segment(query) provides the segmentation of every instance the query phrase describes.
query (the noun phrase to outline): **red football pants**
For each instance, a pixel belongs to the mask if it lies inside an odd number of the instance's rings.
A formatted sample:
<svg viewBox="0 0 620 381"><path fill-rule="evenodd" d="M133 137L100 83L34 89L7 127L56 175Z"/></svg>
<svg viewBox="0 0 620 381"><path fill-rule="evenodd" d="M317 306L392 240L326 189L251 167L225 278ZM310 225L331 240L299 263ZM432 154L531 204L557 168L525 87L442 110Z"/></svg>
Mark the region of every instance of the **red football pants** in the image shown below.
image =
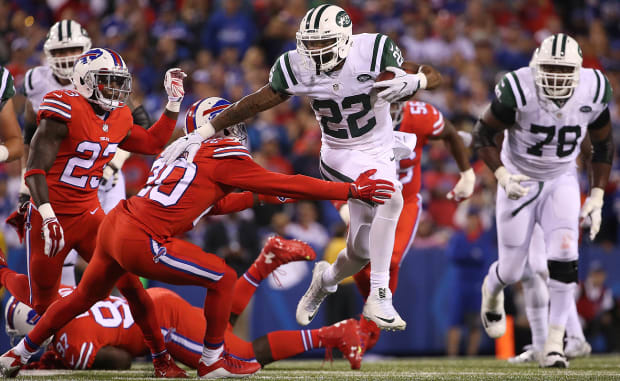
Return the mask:
<svg viewBox="0 0 620 381"><path fill-rule="evenodd" d="M400 265L409 250L414 239L417 230L419 217L422 209L422 198L417 194L413 197L406 199L396 228L394 248L391 259L390 268L390 279L389 284L390 290L394 293L397 287ZM370 263L354 276L355 283L365 300L368 296L370 291Z"/></svg>

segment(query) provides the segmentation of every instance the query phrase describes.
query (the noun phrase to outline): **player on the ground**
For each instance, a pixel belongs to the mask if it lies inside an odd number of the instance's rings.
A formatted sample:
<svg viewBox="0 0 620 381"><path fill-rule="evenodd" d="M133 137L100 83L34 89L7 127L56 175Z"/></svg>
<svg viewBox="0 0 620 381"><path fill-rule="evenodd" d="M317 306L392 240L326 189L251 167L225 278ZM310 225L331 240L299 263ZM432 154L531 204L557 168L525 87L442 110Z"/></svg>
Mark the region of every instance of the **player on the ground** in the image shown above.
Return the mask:
<svg viewBox="0 0 620 381"><path fill-rule="evenodd" d="M25 175L32 199L27 212L26 229L26 241L29 276L13 277L6 284L8 290L22 300L29 298L34 309L41 315L56 298L64 260L70 250L75 249L87 262L94 253L97 230L105 215L97 198L97 190L104 165L109 162L119 146L133 152L156 154L164 147L173 132L183 94L182 73L181 69L169 69L164 82L169 99L166 109L157 123L148 131L132 122L131 113L125 102L131 90L131 75L119 54L110 49L96 48L88 51L78 58L74 65L72 81L77 90L57 90L46 95L39 107L38 126L31 143L27 169ZM148 311L153 305L137 277L128 275L119 281L119 289L131 304L133 316L142 329L154 355L156 374L167 377L184 374L165 352L165 346L156 321Z"/></svg>
<svg viewBox="0 0 620 381"><path fill-rule="evenodd" d="M204 253L199 247L173 236L190 229L193 223L212 208L214 204L236 188L240 188L267 195L297 198L345 200L352 197L369 202L382 203L390 197L395 188L386 180L371 180L372 170L361 174L355 182L349 183L328 182L300 175L290 176L267 171L253 161L249 152L242 142L248 139L243 125L236 125L220 132L221 137L204 141L191 163L184 156L167 165L161 156L154 163L145 187L134 197L124 200L107 215L99 228L95 254L75 292L65 298L55 301L30 333L17 346L0 357L0 372L5 375L15 375L44 341L77 315L85 311L97 301L107 297L118 279L129 272L149 278L176 284L193 284L208 288L204 306L206 325L202 354L198 367L198 376L207 378L230 377L245 377L260 370L259 364L237 359L224 351L224 337L231 310L233 289L236 278L234 271L215 255ZM187 132L201 127L231 104L220 98L208 98L196 102L188 111L185 128Z"/></svg>
<svg viewBox="0 0 620 381"><path fill-rule="evenodd" d="M72 20L66 19L57 22L50 28L43 47L46 58L46 64L32 68L26 73L23 89L26 98L24 113L24 137L25 153L23 163L24 172L28 156L30 143L37 127L37 113L45 95L52 91L64 89L71 90L75 89L71 79L73 71L73 65L77 58L91 48L91 41L85 29L78 23ZM102 208L106 213L122 199L126 196L123 176L119 169L128 156L128 152L118 148L112 160L104 168L101 184L98 189L99 198ZM75 274L74 265L77 259L77 252L73 249L66 257L63 268L61 282L66 285L75 285ZM18 212L14 217L25 221L25 215L30 197L29 191L22 174L22 184L20 190ZM150 126L150 120L142 106L134 107L129 100L128 105L131 109L134 123L146 128ZM20 224L20 220L13 223Z"/></svg>
<svg viewBox="0 0 620 381"><path fill-rule="evenodd" d="M377 169L376 177L389 180L398 188L391 199L382 205L374 206L355 200L350 202L351 225L346 247L333 265L321 261L315 265L311 285L298 305L296 316L298 323L305 326L313 319L322 301L329 293L333 293L341 280L356 273L370 261L372 265L370 295L364 307L364 315L375 322L383 329L404 329L406 324L393 307L389 286L389 267L396 226L402 207L402 197L396 173L395 144L389 112L389 103L398 99L411 96L421 88L433 89L441 83L441 76L432 68L411 64L419 73L410 75L400 68L403 63L401 51L388 36L380 34L352 34L352 23L348 14L337 5L323 4L309 10L301 21L297 37L297 48L280 56L271 69L269 83L254 93L247 96L222 113L213 121L188 136L177 141L163 152L168 164L186 152L190 161L201 142L223 128L243 121L259 112L273 107L296 95L308 96L322 129L322 142L320 168L324 178L338 182L349 182L371 168ZM386 69L395 74L395 79L374 83L377 76ZM373 88L384 88L378 94Z"/></svg>
<svg viewBox="0 0 620 381"><path fill-rule="evenodd" d="M563 348L564 333L577 279L579 219L590 221L590 239L594 239L600 228L604 189L608 181L614 150L608 104L613 92L606 77L599 70L582 68L581 50L575 40L562 32L546 38L535 51L530 66L509 73L496 85L496 97L477 123L474 132L474 147L498 180L496 214L498 230L499 258L490 268L482 287L481 318L486 331L493 338L502 336L505 331L505 312L503 306L503 287L521 280L524 270L533 227L538 222L543 230L548 259L550 304L548 333L540 361L542 367L568 367ZM585 134L589 133L593 145L592 166L593 177L590 194L580 211L579 187L576 172L575 160ZM495 144L494 137L506 129L506 134L501 151Z"/></svg>
<svg viewBox="0 0 620 381"><path fill-rule="evenodd" d="M140 331L135 325L125 300L118 297L111 296L96 303L85 313L72 320L56 333L47 352L40 361L28 364L28 368L39 369L128 369L133 359L146 353L147 349ZM357 322L350 319L331 326L312 330L274 331L251 342L244 341L233 333L233 327L230 323L224 337L228 352L238 357L257 361L261 366L317 348L326 348L327 352L337 347L349 361L353 369L360 369L361 355ZM154 301L158 320L166 340L167 349L174 359L197 369L202 352L201 340L204 336L205 321L202 309L192 306L172 291L161 288L153 288L146 290ZM236 283L233 299L233 313L241 313L246 307L258 284L280 265L297 260L314 260L317 254L305 243L271 236L252 266ZM12 297L5 308L6 326L7 333L14 339L20 339L31 331L38 318L32 309ZM238 210L253 205L252 192L246 192L250 198L247 206L242 198L232 204L243 204ZM73 288L64 286L59 289L59 295L65 296L73 292ZM228 213L233 210L224 211L217 206L217 213Z"/></svg>
<svg viewBox="0 0 620 381"><path fill-rule="evenodd" d="M13 77L6 68L0 66L0 163L19 159L23 154L23 147L21 130L16 117L12 98L15 94L15 90Z"/></svg>

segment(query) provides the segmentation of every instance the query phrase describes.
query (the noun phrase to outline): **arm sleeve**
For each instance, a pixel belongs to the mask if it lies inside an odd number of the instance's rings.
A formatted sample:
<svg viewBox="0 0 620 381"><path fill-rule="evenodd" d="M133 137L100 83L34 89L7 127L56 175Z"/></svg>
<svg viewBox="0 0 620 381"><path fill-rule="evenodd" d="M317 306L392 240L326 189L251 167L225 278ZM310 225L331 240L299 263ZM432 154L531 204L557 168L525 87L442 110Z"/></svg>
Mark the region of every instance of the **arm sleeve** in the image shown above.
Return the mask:
<svg viewBox="0 0 620 381"><path fill-rule="evenodd" d="M209 212L208 215L221 215L238 212L249 208L253 206L254 202L254 196L252 192L242 192L240 193L232 193L221 199L217 202Z"/></svg>
<svg viewBox="0 0 620 381"><path fill-rule="evenodd" d="M349 183L337 183L324 181L301 175L285 175L267 171L250 159L242 158L222 159L213 172L214 180L220 183L261 194L311 200L348 200Z"/></svg>
<svg viewBox="0 0 620 381"><path fill-rule="evenodd" d="M15 95L15 90L13 77L10 73L6 68L1 68L0 75L0 109L1 111L7 101Z"/></svg>
<svg viewBox="0 0 620 381"><path fill-rule="evenodd" d="M388 66L401 67L404 60L402 53L400 49L396 44L390 37L386 37L386 40L384 44L381 58L380 71L384 71Z"/></svg>
<svg viewBox="0 0 620 381"><path fill-rule="evenodd" d="M136 124L133 125L130 131L128 138L120 144L120 148L124 149L131 152L150 155L158 154L168 141L173 133L176 124L176 120L169 118L163 112L160 118L151 128L147 130Z"/></svg>

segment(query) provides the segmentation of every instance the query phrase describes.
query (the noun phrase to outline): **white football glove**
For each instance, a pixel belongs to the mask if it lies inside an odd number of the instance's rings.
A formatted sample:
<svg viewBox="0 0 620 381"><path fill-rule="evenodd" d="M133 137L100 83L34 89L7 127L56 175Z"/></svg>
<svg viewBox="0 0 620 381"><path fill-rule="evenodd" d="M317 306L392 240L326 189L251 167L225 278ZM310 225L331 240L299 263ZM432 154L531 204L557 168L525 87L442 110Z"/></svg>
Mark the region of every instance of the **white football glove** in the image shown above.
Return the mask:
<svg viewBox="0 0 620 381"><path fill-rule="evenodd" d="M53 210L49 203L44 203L37 208L43 220L41 237L45 240L44 251L45 255L49 257L53 257L63 249L64 245L64 235L63 230L57 219Z"/></svg>
<svg viewBox="0 0 620 381"><path fill-rule="evenodd" d="M161 156L165 161L166 165L171 165L178 157L183 156L186 158L188 163L192 163L197 152L200 148L204 139L201 135L198 130L197 130L187 135L179 138L168 146L161 154Z"/></svg>
<svg viewBox="0 0 620 381"><path fill-rule="evenodd" d="M498 182L504 189L509 199L516 200L526 195L529 191L531 187L525 187L519 184L523 181L527 181L531 179L528 176L520 174L512 174L506 170L504 166L500 166L495 172L495 177L497 178Z"/></svg>
<svg viewBox="0 0 620 381"><path fill-rule="evenodd" d="M387 66L386 70L390 71L396 75L393 79L373 83L373 88L386 88L376 95L389 103L396 102L403 97L407 97L412 95L421 88L425 88L427 83L426 77L423 73L419 72L415 74L409 74L400 68L391 66Z"/></svg>
<svg viewBox="0 0 620 381"><path fill-rule="evenodd" d="M181 103L185 93L183 85L183 78L187 77L186 73L185 73L179 68L172 68L167 71L165 75L164 82L164 87L166 92L168 96L168 103L166 107L169 111L175 112L179 112Z"/></svg>
<svg viewBox="0 0 620 381"><path fill-rule="evenodd" d="M105 166L103 170L103 174L101 180L101 185L104 186L111 181L112 185L110 189L115 186L118 180L119 176L119 172L122 167L124 163L130 155L129 152L121 149L117 149L116 153L110 162Z"/></svg>
<svg viewBox="0 0 620 381"><path fill-rule="evenodd" d="M603 202L604 190L598 187L594 187L585 201L580 214L581 226L584 227L590 226L590 235L589 233L590 240L594 240L600 229L602 218L601 214L602 210Z"/></svg>
<svg viewBox="0 0 620 381"><path fill-rule="evenodd" d="M460 172L460 179L455 186L447 195L447 199L453 199L458 202L466 199L470 197L473 192L475 183L475 176L474 172L472 168L465 171Z"/></svg>

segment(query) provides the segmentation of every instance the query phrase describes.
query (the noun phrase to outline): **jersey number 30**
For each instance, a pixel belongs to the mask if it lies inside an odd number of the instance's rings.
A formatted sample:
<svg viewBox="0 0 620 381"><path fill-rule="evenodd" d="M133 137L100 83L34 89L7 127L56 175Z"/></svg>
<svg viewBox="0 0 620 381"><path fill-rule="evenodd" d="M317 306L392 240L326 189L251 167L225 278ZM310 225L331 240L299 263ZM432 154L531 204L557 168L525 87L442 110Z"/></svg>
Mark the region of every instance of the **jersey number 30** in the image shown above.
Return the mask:
<svg viewBox="0 0 620 381"><path fill-rule="evenodd" d="M184 160L179 159L167 166L164 164L164 160L160 158L154 163L149 177L147 180L147 186L142 189L137 195L139 197L147 197L166 207L171 206L176 204L186 191L193 181L196 175L196 164L193 163L189 164ZM159 188L163 185L167 186L174 184L173 189L167 192ZM174 171L176 167L182 169L182 173L179 177L179 171Z"/></svg>
<svg viewBox="0 0 620 381"><path fill-rule="evenodd" d="M340 106L333 100L329 99L323 100L313 100L312 105L313 109L320 113L320 109L328 109L331 115L322 115L320 121L324 133L332 137L340 139L344 139L360 137L370 131L376 124L376 120L374 116L368 119L365 125L359 126L359 122L371 109L371 103L369 94L359 94L354 96L344 97L341 103L343 111L350 109L357 104L361 104L362 108L360 111L349 114L347 118L348 131L344 128L334 129L330 128L329 123L338 124L342 123L343 117Z"/></svg>
<svg viewBox="0 0 620 381"><path fill-rule="evenodd" d="M578 126L564 126L559 128L557 141L556 152L557 157L566 157L573 153L578 144L578 141L581 135L581 128ZM551 143L556 133L556 126L543 126L532 124L530 131L534 134L544 134L545 138L527 149L527 153L535 156L542 157L543 155L543 146ZM574 138L570 140L568 139L570 135L574 135Z"/></svg>

